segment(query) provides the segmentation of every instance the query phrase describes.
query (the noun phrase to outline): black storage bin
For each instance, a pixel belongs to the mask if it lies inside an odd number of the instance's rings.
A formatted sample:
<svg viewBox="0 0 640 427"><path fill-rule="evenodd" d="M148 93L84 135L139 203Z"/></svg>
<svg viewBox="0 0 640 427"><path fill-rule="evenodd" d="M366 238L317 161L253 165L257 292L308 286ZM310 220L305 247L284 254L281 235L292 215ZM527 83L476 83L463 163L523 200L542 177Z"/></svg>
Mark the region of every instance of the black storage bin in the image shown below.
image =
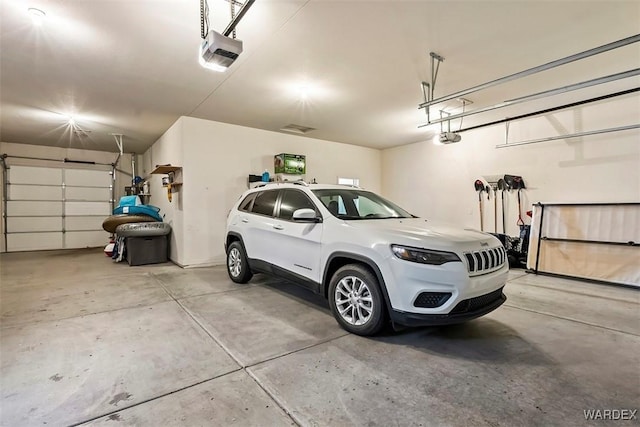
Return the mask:
<svg viewBox="0 0 640 427"><path fill-rule="evenodd" d="M127 255L127 261L130 266L134 266L148 264L162 263L168 261L168 247L167 236L150 236L146 237L126 237L125 248Z"/></svg>

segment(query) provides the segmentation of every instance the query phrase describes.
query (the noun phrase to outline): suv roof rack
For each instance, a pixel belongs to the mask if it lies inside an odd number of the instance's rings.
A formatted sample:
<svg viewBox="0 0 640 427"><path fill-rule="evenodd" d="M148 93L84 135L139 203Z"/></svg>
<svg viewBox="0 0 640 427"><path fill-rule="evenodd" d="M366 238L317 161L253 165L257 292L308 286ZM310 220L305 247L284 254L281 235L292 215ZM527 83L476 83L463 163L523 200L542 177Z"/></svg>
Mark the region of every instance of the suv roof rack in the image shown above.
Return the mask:
<svg viewBox="0 0 640 427"><path fill-rule="evenodd" d="M251 188L258 188L265 187L271 185L279 185L288 184L299 185L308 187L310 185L309 184L302 180L297 180L299 181L278 181L266 182L256 185Z"/></svg>

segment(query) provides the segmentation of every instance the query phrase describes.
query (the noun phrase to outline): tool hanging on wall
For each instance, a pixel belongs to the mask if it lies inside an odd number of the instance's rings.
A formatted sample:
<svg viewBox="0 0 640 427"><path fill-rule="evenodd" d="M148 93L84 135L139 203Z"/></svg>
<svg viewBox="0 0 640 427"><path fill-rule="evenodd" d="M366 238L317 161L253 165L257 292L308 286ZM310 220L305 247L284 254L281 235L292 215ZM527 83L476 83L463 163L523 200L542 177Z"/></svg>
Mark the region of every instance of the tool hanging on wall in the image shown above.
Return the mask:
<svg viewBox="0 0 640 427"><path fill-rule="evenodd" d="M497 193L499 180L501 179L501 175L483 175L484 180L488 183L487 190L488 200L490 199L489 192L489 187L493 191L494 203L494 233L498 233L498 222L497 199Z"/></svg>
<svg viewBox="0 0 640 427"><path fill-rule="evenodd" d="M172 185L173 181L171 175L167 175L162 177L162 183L163 187L166 187L167 191L167 198L170 203L172 202Z"/></svg>
<svg viewBox="0 0 640 427"><path fill-rule="evenodd" d="M498 234L497 223L498 225L497 199L497 185L495 185L491 187L493 191L494 203L494 232Z"/></svg>
<svg viewBox="0 0 640 427"><path fill-rule="evenodd" d="M520 226L524 225L524 221L522 217L521 194L521 190L526 188L525 184L521 176L508 175L504 175L504 179L509 188L509 189L513 189L517 190L518 210L518 216L517 225Z"/></svg>
<svg viewBox="0 0 640 427"><path fill-rule="evenodd" d="M525 224L522 214L522 200L521 191L526 188L523 178L521 176L505 175L504 178L507 184L513 189L517 190L518 214L517 224L520 230L520 241L517 250L522 255L526 265L526 256L528 249L530 230L531 225Z"/></svg>
<svg viewBox="0 0 640 427"><path fill-rule="evenodd" d="M498 180L497 185L498 188L501 192L501 205L502 219L502 223L503 233L506 234L506 220L505 211L504 194L505 190L509 190L509 187L505 180L502 178Z"/></svg>
<svg viewBox="0 0 640 427"><path fill-rule="evenodd" d="M474 183L474 187L475 189L478 193L479 211L480 215L480 227L481 231L484 231L483 208L482 192L486 191L488 195L489 191L489 187L484 185L483 181L479 179L477 179Z"/></svg>

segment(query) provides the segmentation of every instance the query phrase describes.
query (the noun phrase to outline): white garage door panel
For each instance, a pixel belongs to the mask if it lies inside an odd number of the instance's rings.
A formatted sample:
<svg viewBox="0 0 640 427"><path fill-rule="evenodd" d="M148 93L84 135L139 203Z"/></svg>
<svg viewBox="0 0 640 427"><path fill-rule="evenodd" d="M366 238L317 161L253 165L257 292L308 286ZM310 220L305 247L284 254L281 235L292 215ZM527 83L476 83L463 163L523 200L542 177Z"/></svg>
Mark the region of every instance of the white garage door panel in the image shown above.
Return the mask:
<svg viewBox="0 0 640 427"><path fill-rule="evenodd" d="M71 249L72 248L99 247L104 246L109 243L109 234L104 231L75 231L73 232L67 232L65 236L65 248Z"/></svg>
<svg viewBox="0 0 640 427"><path fill-rule="evenodd" d="M62 217L9 217L7 220L7 227L11 233L18 232L29 232L52 231L62 231Z"/></svg>
<svg viewBox="0 0 640 427"><path fill-rule="evenodd" d="M110 234L102 230L102 221L111 214L111 194L112 176L108 171L101 170L77 169L24 166L11 166L8 171L7 212L7 252L19 251L69 249L91 247L102 247L108 243Z"/></svg>
<svg viewBox="0 0 640 427"><path fill-rule="evenodd" d="M110 200L111 196L111 190L108 188L97 188L75 187L67 187L65 191L65 196L66 200L87 201L101 201Z"/></svg>
<svg viewBox="0 0 640 427"><path fill-rule="evenodd" d="M8 216L62 216L62 202L29 201L7 201L7 212Z"/></svg>
<svg viewBox="0 0 640 427"><path fill-rule="evenodd" d="M109 202L65 202L65 211L66 215L78 215L82 216L91 215L100 215L109 216L111 213L111 207Z"/></svg>
<svg viewBox="0 0 640 427"><path fill-rule="evenodd" d="M31 185L12 185L8 186L9 190L8 192L9 200L62 200L62 187Z"/></svg>
<svg viewBox="0 0 640 427"><path fill-rule="evenodd" d="M82 186L105 187L109 187L112 182L110 173L106 171L99 171L76 169L65 169L65 184L68 186Z"/></svg>
<svg viewBox="0 0 640 427"><path fill-rule="evenodd" d="M7 235L7 249L9 252L18 251L57 249L62 248L62 235L61 231L56 233L27 233L11 234Z"/></svg>
<svg viewBox="0 0 640 427"><path fill-rule="evenodd" d="M66 231L75 231L102 230L102 224L105 218L101 216L89 216L85 217L80 216L76 217L65 217Z"/></svg>
<svg viewBox="0 0 640 427"><path fill-rule="evenodd" d="M56 168L33 167L21 166L11 166L8 171L8 182L12 184L31 184L54 185L62 185L62 169Z"/></svg>

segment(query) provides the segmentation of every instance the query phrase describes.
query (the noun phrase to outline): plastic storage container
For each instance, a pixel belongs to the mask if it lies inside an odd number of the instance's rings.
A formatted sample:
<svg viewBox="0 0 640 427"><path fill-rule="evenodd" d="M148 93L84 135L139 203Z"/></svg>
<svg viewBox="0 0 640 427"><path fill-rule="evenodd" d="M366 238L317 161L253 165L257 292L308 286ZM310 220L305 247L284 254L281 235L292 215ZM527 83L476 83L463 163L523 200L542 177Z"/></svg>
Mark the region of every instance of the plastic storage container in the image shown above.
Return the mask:
<svg viewBox="0 0 640 427"><path fill-rule="evenodd" d="M127 261L130 266L144 265L148 264L163 263L168 261L168 248L167 235L162 236L130 237L126 238L125 248L127 253Z"/></svg>

